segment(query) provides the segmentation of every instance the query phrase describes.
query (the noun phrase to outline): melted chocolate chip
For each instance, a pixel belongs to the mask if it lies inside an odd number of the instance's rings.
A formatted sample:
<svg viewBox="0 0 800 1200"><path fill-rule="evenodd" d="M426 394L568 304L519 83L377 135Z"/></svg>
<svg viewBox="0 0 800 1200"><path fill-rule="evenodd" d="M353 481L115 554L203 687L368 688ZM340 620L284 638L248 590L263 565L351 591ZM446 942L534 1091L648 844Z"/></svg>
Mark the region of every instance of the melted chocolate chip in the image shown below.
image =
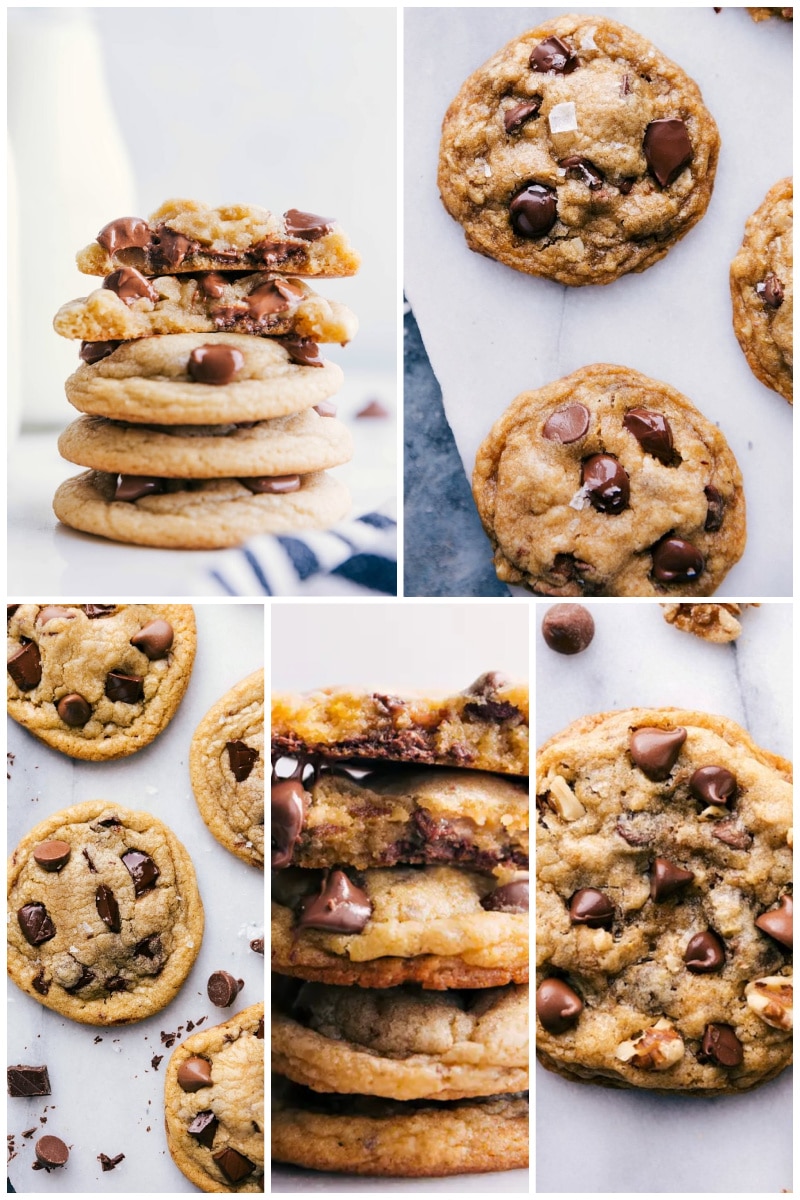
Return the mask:
<svg viewBox="0 0 800 1200"><path fill-rule="evenodd" d="M38 612L34 623L40 628L53 620L61 618L74 619L77 614L75 609L68 609L61 606L44 606Z"/></svg>
<svg viewBox="0 0 800 1200"><path fill-rule="evenodd" d="M692 159L692 146L685 123L677 118L655 120L646 127L643 143L643 150L650 172L663 188L673 183Z"/></svg>
<svg viewBox="0 0 800 1200"><path fill-rule="evenodd" d="M663 858L656 858L651 865L650 896L654 902L660 903L681 891L693 881L695 876L693 872L686 870Z"/></svg>
<svg viewBox="0 0 800 1200"><path fill-rule="evenodd" d="M136 476L120 474L118 478L115 487L114 501L133 502L146 495L163 493L165 489L163 479L156 477Z"/></svg>
<svg viewBox="0 0 800 1200"><path fill-rule="evenodd" d="M705 568L705 563L703 557L697 548L687 541L676 537L668 537L652 547L653 577L659 582L668 584L689 583L697 580Z"/></svg>
<svg viewBox="0 0 800 1200"><path fill-rule="evenodd" d="M650 454L665 464L671 464L674 455L672 431L669 422L663 414L640 408L627 410L623 420L623 427L633 434L645 452Z"/></svg>
<svg viewBox="0 0 800 1200"><path fill-rule="evenodd" d="M111 355L120 346L125 342L121 340L106 340L104 341L82 341L79 352L79 358L89 366Z"/></svg>
<svg viewBox="0 0 800 1200"><path fill-rule="evenodd" d="M203 295L210 299L219 299L223 294L226 283L225 276L218 272L207 272L198 274L197 279L198 286Z"/></svg>
<svg viewBox="0 0 800 1200"><path fill-rule="evenodd" d="M507 134L517 132L530 118L538 116L543 97L535 95L531 100L517 104L510 108L505 109L503 113L504 126Z"/></svg>
<svg viewBox="0 0 800 1200"><path fill-rule="evenodd" d="M309 337L278 337L274 340L287 351L292 362L298 365L312 367L324 367L324 361L320 355L319 346ZM334 413L329 415L335 415L335 408Z"/></svg>
<svg viewBox="0 0 800 1200"><path fill-rule="evenodd" d="M559 442L563 444L570 444L582 438L588 430L590 419L589 410L582 404L575 402L561 407L553 412L543 426L542 434L545 439Z"/></svg>
<svg viewBox="0 0 800 1200"><path fill-rule="evenodd" d="M138 271L131 267L123 267L107 276L103 281L102 288L112 291L128 306L138 299L146 299L154 303L158 300L158 293L149 281Z"/></svg>
<svg viewBox="0 0 800 1200"><path fill-rule="evenodd" d="M111 671L106 677L105 696L113 702L120 702L131 704L140 702L143 698L143 678L131 675L126 675L119 671Z"/></svg>
<svg viewBox="0 0 800 1200"><path fill-rule="evenodd" d="M112 604L86 604L82 606L88 619L99 619L115 611L117 606Z"/></svg>
<svg viewBox="0 0 800 1200"><path fill-rule="evenodd" d="M643 727L632 731L630 738L630 752L633 761L651 781L662 782L668 778L687 736L686 729L679 727L672 729L663 729L652 727Z"/></svg>
<svg viewBox="0 0 800 1200"><path fill-rule="evenodd" d="M111 888L101 883L96 890L95 901L98 914L111 932L119 933L121 929L121 924L118 904Z"/></svg>
<svg viewBox="0 0 800 1200"><path fill-rule="evenodd" d="M747 850L752 844L753 838L751 834L731 819L730 821L716 821L711 831L712 837L734 849Z"/></svg>
<svg viewBox="0 0 800 1200"><path fill-rule="evenodd" d="M577 57L569 45L554 35L536 46L531 53L529 60L530 67L533 71L543 73L568 74L575 70L578 65Z"/></svg>
<svg viewBox="0 0 800 1200"><path fill-rule="evenodd" d="M77 693L70 693L60 698L56 705L57 714L68 727L78 728L85 726L92 714L92 708L86 699Z"/></svg>
<svg viewBox="0 0 800 1200"><path fill-rule="evenodd" d="M344 871L336 869L325 874L319 893L302 902L297 921L297 929L318 929L333 933L360 933L369 921L372 911L372 905L366 893L351 881Z"/></svg>
<svg viewBox="0 0 800 1200"><path fill-rule="evenodd" d="M182 264L186 257L200 249L199 243L170 228L166 224L158 226L152 237L151 253L153 260L161 266L174 270Z"/></svg>
<svg viewBox="0 0 800 1200"><path fill-rule="evenodd" d="M14 653L7 663L8 673L19 689L23 691L29 691L37 687L41 680L42 670L40 654L38 646L35 642L31 641Z"/></svg>
<svg viewBox="0 0 800 1200"><path fill-rule="evenodd" d="M152 236L152 232L147 222L140 218L134 217L123 217L110 222L102 228L96 239L99 244L112 256L119 251L134 247L145 248L149 246Z"/></svg>
<svg viewBox="0 0 800 1200"><path fill-rule="evenodd" d="M730 1025L712 1023L707 1025L704 1032L701 1049L697 1056L700 1062L710 1062L720 1066L729 1068L739 1066L743 1060L743 1047Z"/></svg>
<svg viewBox="0 0 800 1200"><path fill-rule="evenodd" d="M537 991L536 1000L537 1014L542 1025L549 1033L560 1034L565 1032L576 1024L584 1007L581 999L575 991L559 978L548 978L541 983Z"/></svg>
<svg viewBox="0 0 800 1200"><path fill-rule="evenodd" d="M39 945L55 936L56 928L44 905L40 902L31 902L19 909L17 915L19 926L26 940L32 946Z"/></svg>
<svg viewBox="0 0 800 1200"><path fill-rule="evenodd" d="M239 482L254 494L284 494L299 491L301 487L301 475L287 475L285 476L240 478Z"/></svg>
<svg viewBox="0 0 800 1200"><path fill-rule="evenodd" d="M505 913L527 913L529 909L529 879L520 879L501 886L481 899L481 906L484 910Z"/></svg>
<svg viewBox="0 0 800 1200"><path fill-rule="evenodd" d="M581 482L593 507L598 511L610 515L617 515L628 507L630 495L630 482L627 473L617 459L608 454L595 454L586 459L582 467Z"/></svg>
<svg viewBox="0 0 800 1200"><path fill-rule="evenodd" d="M765 307L775 310L779 308L783 302L785 291L784 286L780 279L772 273L769 273L763 281L756 284L755 289L757 293L764 303Z"/></svg>
<svg viewBox="0 0 800 1200"><path fill-rule="evenodd" d="M129 849L122 856L122 861L129 873L133 882L135 898L137 898L155 886L160 874L159 870L152 858L147 853L134 849Z"/></svg>
<svg viewBox="0 0 800 1200"><path fill-rule="evenodd" d="M301 834L310 797L300 779L285 779L272 784L271 799L272 868L282 869L291 863L295 845Z"/></svg>
<svg viewBox="0 0 800 1200"><path fill-rule="evenodd" d="M247 779L260 756L259 751L240 740L226 742L229 763L232 774L237 782L242 782Z"/></svg>
<svg viewBox="0 0 800 1200"><path fill-rule="evenodd" d="M707 502L707 513L704 526L704 530L708 532L717 532L722 526L725 504L719 491L712 485L707 485L704 490Z"/></svg>
<svg viewBox="0 0 800 1200"><path fill-rule="evenodd" d="M572 155L559 161L559 166L566 170L567 177L579 179L591 190L596 190L602 187L605 181L603 173L590 161L578 155Z"/></svg>
<svg viewBox="0 0 800 1200"><path fill-rule="evenodd" d="M689 781L689 787L693 796L703 803L708 805L727 806L733 803L737 794L737 785L735 777L730 771L723 767L710 765L699 768L694 772Z"/></svg>
<svg viewBox="0 0 800 1200"><path fill-rule="evenodd" d="M130 644L143 652L150 661L154 661L165 658L174 641L174 631L172 625L167 621L161 618L156 618L145 624L130 640Z"/></svg>
<svg viewBox="0 0 800 1200"><path fill-rule="evenodd" d="M187 365L187 371L193 382L217 386L229 384L244 365L244 356L238 348L223 344L207 344L192 350Z"/></svg>
<svg viewBox="0 0 800 1200"><path fill-rule="evenodd" d="M520 237L533 239L545 236L557 221L556 193L554 189L538 183L533 183L525 187L512 198L509 207L511 223L515 233Z"/></svg>
<svg viewBox="0 0 800 1200"><path fill-rule="evenodd" d="M296 209L290 209L283 215L287 234L308 241L315 241L327 234L333 229L334 219L319 216L311 213L300 211Z"/></svg>
<svg viewBox="0 0 800 1200"><path fill-rule="evenodd" d="M246 300L248 310L253 317L259 321L265 320L271 316L287 312L297 305L303 294L302 290L282 279L273 279L261 284L251 291Z"/></svg>
<svg viewBox="0 0 800 1200"><path fill-rule="evenodd" d="M725 962L725 951L723 942L710 929L694 935L689 941L684 952L684 962L691 973L698 974L716 973L721 970Z"/></svg>
<svg viewBox="0 0 800 1200"><path fill-rule="evenodd" d="M600 890L593 888L583 888L576 892L571 899L569 907L570 920L573 925L582 924L592 928L611 929L616 911L610 899Z"/></svg>

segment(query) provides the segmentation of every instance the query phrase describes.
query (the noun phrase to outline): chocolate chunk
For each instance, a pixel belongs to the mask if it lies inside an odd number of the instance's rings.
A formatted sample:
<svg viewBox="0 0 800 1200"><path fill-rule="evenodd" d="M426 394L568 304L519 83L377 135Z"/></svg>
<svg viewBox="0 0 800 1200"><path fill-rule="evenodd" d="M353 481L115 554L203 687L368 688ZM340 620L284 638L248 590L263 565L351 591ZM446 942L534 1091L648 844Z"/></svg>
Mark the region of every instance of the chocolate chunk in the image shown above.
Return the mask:
<svg viewBox="0 0 800 1200"><path fill-rule="evenodd" d="M97 1157L103 1172L111 1171L125 1159L125 1153L120 1153L112 1158L101 1152Z"/></svg>
<svg viewBox="0 0 800 1200"><path fill-rule="evenodd" d="M41 660L38 645L31 640L19 650L14 653L7 663L7 669L12 679L19 689L23 691L28 691L37 687L41 680L42 673Z"/></svg>
<svg viewBox="0 0 800 1200"><path fill-rule="evenodd" d="M629 845L636 846L641 846L648 845L653 839L653 835L648 829L642 828L637 828L629 819L619 818L615 826L615 830ZM627 815L631 819L632 814Z"/></svg>
<svg viewBox="0 0 800 1200"><path fill-rule="evenodd" d="M141 956L153 960L157 959L162 953L162 945L160 935L156 934L152 934L138 942L134 948L134 956Z"/></svg>
<svg viewBox="0 0 800 1200"><path fill-rule="evenodd" d="M542 434L545 439L559 442L563 444L570 444L582 438L587 432L590 421L590 412L582 403L574 402L555 410L544 424Z"/></svg>
<svg viewBox="0 0 800 1200"><path fill-rule="evenodd" d="M630 495L630 484L628 475L617 459L610 455L596 454L585 460L582 467L581 482L593 507L598 511L611 515L616 515L628 507Z"/></svg>
<svg viewBox="0 0 800 1200"><path fill-rule="evenodd" d="M720 938L709 929L694 935L689 941L684 952L684 962L691 973L698 974L714 973L721 970L725 962L725 952L724 945Z"/></svg>
<svg viewBox="0 0 800 1200"><path fill-rule="evenodd" d="M212 1110L206 1110L199 1113L187 1128L187 1132L192 1136L202 1145L208 1148L212 1147L216 1131L218 1127L218 1120Z"/></svg>
<svg viewBox="0 0 800 1200"><path fill-rule="evenodd" d="M255 938L250 941L250 949L255 953L263 955L264 953L264 937Z"/></svg>
<svg viewBox="0 0 800 1200"><path fill-rule="evenodd" d="M11 618L21 605L18 604L7 604L7 620Z"/></svg>
<svg viewBox="0 0 800 1200"><path fill-rule="evenodd" d="M33 857L36 863L48 872L58 872L68 862L71 852L70 844L61 840L49 840L37 845L33 851Z"/></svg>
<svg viewBox="0 0 800 1200"><path fill-rule="evenodd" d="M319 892L302 903L297 920L297 930L318 929L333 933L360 933L369 921L372 911L372 905L366 893L351 881L344 871L338 869L325 873Z"/></svg>
<svg viewBox="0 0 800 1200"><path fill-rule="evenodd" d="M590 161L578 155L572 155L559 161L559 166L566 170L567 178L576 178L582 181L591 190L596 190L602 187L605 181L603 173Z"/></svg>
<svg viewBox="0 0 800 1200"><path fill-rule="evenodd" d="M772 273L769 273L763 281L756 284L755 289L757 293L764 303L765 307L775 310L779 308L783 302L785 293L784 286L780 279Z"/></svg>
<svg viewBox="0 0 800 1200"><path fill-rule="evenodd" d="M313 406L314 410L319 416L324 418L328 417L333 418L337 416L337 407L333 402L326 400L317 405Z"/></svg>
<svg viewBox="0 0 800 1200"><path fill-rule="evenodd" d="M548 609L542 622L542 635L549 648L563 655L572 655L582 652L590 645L594 637L595 627L592 615L585 607L577 604L557 604Z"/></svg>
<svg viewBox="0 0 800 1200"><path fill-rule="evenodd" d="M56 928L44 905L40 902L31 902L19 909L17 915L19 926L26 940L31 945L35 946L41 944L55 936Z"/></svg>
<svg viewBox="0 0 800 1200"><path fill-rule="evenodd" d="M205 272L197 275L197 283L199 288L203 295L210 299L219 299L223 294L226 283L225 276L218 272Z"/></svg>
<svg viewBox="0 0 800 1200"><path fill-rule="evenodd" d="M695 877L693 872L686 870L663 858L656 858L651 865L650 896L654 902L659 903L673 896L691 883Z"/></svg>
<svg viewBox="0 0 800 1200"><path fill-rule="evenodd" d="M51 1090L47 1065L37 1066L17 1065L7 1067L7 1084L9 1097L33 1097L50 1096Z"/></svg>
<svg viewBox="0 0 800 1200"><path fill-rule="evenodd" d="M334 219L319 216L311 213L300 211L296 209L290 209L283 215L287 234L308 241L315 241L327 234L333 229Z"/></svg>
<svg viewBox="0 0 800 1200"><path fill-rule="evenodd" d="M694 772L689 781L689 787L693 796L703 803L708 805L727 806L733 803L737 794L737 784L734 775L724 767L716 766L703 766Z"/></svg>
<svg viewBox="0 0 800 1200"><path fill-rule="evenodd" d="M529 65L533 71L543 73L568 74L575 70L578 65L577 57L569 45L557 37L553 35L536 46L531 53L529 60Z"/></svg>
<svg viewBox="0 0 800 1200"><path fill-rule="evenodd" d="M111 888L104 884L99 884L96 890L95 901L98 914L111 932L120 933L121 927L119 908Z"/></svg>
<svg viewBox="0 0 800 1200"><path fill-rule="evenodd" d="M173 644L174 634L172 625L164 619L156 618L143 626L130 640L130 644L142 651L151 662L164 658Z"/></svg>
<svg viewBox="0 0 800 1200"><path fill-rule="evenodd" d="M236 782L242 782L248 778L252 771L253 767L260 757L259 751L249 746L241 740L235 740L226 743L230 768Z"/></svg>
<svg viewBox="0 0 800 1200"><path fill-rule="evenodd" d="M663 414L640 408L635 408L627 411L623 419L623 427L633 434L645 452L649 453L667 465L671 463L674 456L672 431L668 421Z"/></svg>
<svg viewBox="0 0 800 1200"><path fill-rule="evenodd" d="M180 266L188 255L194 253L201 248L198 243L163 224L157 227L152 239L153 244L152 249L154 261L172 270Z"/></svg>
<svg viewBox="0 0 800 1200"><path fill-rule="evenodd" d="M542 1025L549 1033L562 1034L576 1024L583 1009L583 1002L576 992L562 980L557 978L548 978L543 981L537 990L536 1005L537 1014Z"/></svg>
<svg viewBox="0 0 800 1200"><path fill-rule="evenodd" d="M715 823L711 831L711 836L734 849L748 849L752 844L753 839L751 834L732 821L720 821Z"/></svg>
<svg viewBox="0 0 800 1200"><path fill-rule="evenodd" d="M36 1141L35 1150L37 1160L46 1171L65 1165L69 1157L69 1150L66 1144L58 1137L51 1135L45 1135Z"/></svg>
<svg viewBox="0 0 800 1200"><path fill-rule="evenodd" d="M666 729L650 727L643 727L631 732L630 743L630 751L633 761L650 780L661 782L667 779L677 760L680 750L688 735L684 728Z"/></svg>
<svg viewBox="0 0 800 1200"><path fill-rule="evenodd" d="M65 724L74 728L83 727L89 720L92 714L91 705L79 693L70 693L60 698L56 705L57 714Z"/></svg>
<svg viewBox="0 0 800 1200"><path fill-rule="evenodd" d="M518 725L523 716L518 708L507 701L486 700L478 702L471 702L464 705L463 716L469 719L473 719L500 724L511 721ZM471 760L473 753L469 747L464 747L461 756ZM451 745L450 750L454 756L458 756L460 749L458 743Z"/></svg>
<svg viewBox="0 0 800 1200"><path fill-rule="evenodd" d="M389 411L378 399L372 399L356 413L356 418L383 418L389 416Z"/></svg>
<svg viewBox="0 0 800 1200"><path fill-rule="evenodd" d="M739 1066L743 1060L743 1047L730 1025L713 1023L706 1025L698 1058L701 1063L710 1062L727 1068Z"/></svg>
<svg viewBox="0 0 800 1200"><path fill-rule="evenodd" d="M239 478L239 482L254 494L284 494L299 491L301 486L301 475L287 475L287 476Z"/></svg>
<svg viewBox="0 0 800 1200"><path fill-rule="evenodd" d="M226 1008L230 1006L244 986L244 980L238 980L227 971L221 970L212 973L207 982L207 993L210 1001L217 1007Z"/></svg>
<svg viewBox="0 0 800 1200"><path fill-rule="evenodd" d="M313 367L324 367L324 361L321 357L318 344L308 337L278 337L273 339L286 350L292 362L299 365ZM323 415L335 415L335 407L334 412L330 414L320 414Z"/></svg>
<svg viewBox="0 0 800 1200"><path fill-rule="evenodd" d="M79 977L72 985L63 988L65 991L72 995L83 989L96 978L94 973L83 964L77 964L81 966L81 972Z"/></svg>
<svg viewBox="0 0 800 1200"><path fill-rule="evenodd" d="M264 1039L264 1018L261 1016L254 1032L254 1035L257 1039L262 1040Z"/></svg>
<svg viewBox="0 0 800 1200"><path fill-rule="evenodd" d="M192 1056L183 1061L180 1065L177 1072L177 1082L183 1091L193 1093L201 1089L212 1085L211 1072L211 1064L207 1059L197 1056Z"/></svg>
<svg viewBox="0 0 800 1200"><path fill-rule="evenodd" d="M105 694L112 702L121 702L132 704L140 702L144 698L143 685L143 678L138 676L126 675L119 671L112 671L106 677Z"/></svg>
<svg viewBox="0 0 800 1200"><path fill-rule="evenodd" d="M196 348L191 352L187 365L187 371L192 381L217 386L229 384L244 365L244 356L238 348L223 344L208 344Z"/></svg>
<svg viewBox="0 0 800 1200"><path fill-rule="evenodd" d="M86 604L82 606L88 619L99 619L115 611L117 606L113 604Z"/></svg>
<svg viewBox="0 0 800 1200"><path fill-rule="evenodd" d="M79 352L79 356L82 361L88 365L92 365L97 362L109 356L120 346L125 343L121 340L105 340L92 342L88 341L82 341Z"/></svg>
<svg viewBox="0 0 800 1200"><path fill-rule="evenodd" d="M272 868L281 869L291 864L294 848L302 830L310 796L299 779L286 779L273 783L271 790L271 812Z"/></svg>
<svg viewBox="0 0 800 1200"><path fill-rule="evenodd" d="M133 502L146 495L161 493L165 490L163 480L157 477L137 476L120 474L116 483L114 501Z"/></svg>
<svg viewBox="0 0 800 1200"><path fill-rule="evenodd" d="M154 303L158 300L158 293L149 281L137 270L131 267L123 267L107 276L103 281L102 288L109 290L116 294L126 305L130 305L139 299L146 299Z"/></svg>
<svg viewBox="0 0 800 1200"><path fill-rule="evenodd" d="M534 96L531 100L517 104L504 110L503 115L504 125L506 133L510 134L519 130L529 119L538 115L542 102L542 96Z"/></svg>
<svg viewBox="0 0 800 1200"><path fill-rule="evenodd" d="M553 227L557 219L556 193L554 189L537 183L526 186L512 198L509 208L512 227L517 235L524 238L538 238L543 236Z"/></svg>
<svg viewBox="0 0 800 1200"><path fill-rule="evenodd" d="M147 853L134 849L129 849L122 856L122 861L129 873L133 882L135 897L137 898L155 886L160 873L154 861Z"/></svg>
<svg viewBox="0 0 800 1200"><path fill-rule="evenodd" d="M725 503L722 497L718 490L712 485L707 485L704 490L707 502L707 513L704 526L704 530L710 532L717 532L721 527L723 519Z"/></svg>
<svg viewBox="0 0 800 1200"><path fill-rule="evenodd" d="M135 217L123 217L110 222L102 228L96 239L99 244L112 256L119 251L134 247L145 248L149 246L152 236L152 231L145 220Z"/></svg>
<svg viewBox="0 0 800 1200"><path fill-rule="evenodd" d="M650 172L662 187L669 186L692 160L692 147L685 123L681 119L669 118L652 121L646 128L643 143L643 150Z"/></svg>
<svg viewBox="0 0 800 1200"><path fill-rule="evenodd" d="M255 1164L230 1145L212 1155L213 1160L228 1181L235 1184L246 1178L254 1172Z"/></svg>
<svg viewBox="0 0 800 1200"><path fill-rule="evenodd" d="M49 621L61 618L73 619L77 614L76 609L68 609L61 606L51 605L42 607L37 614L35 621L36 626L40 627L46 625Z"/></svg>
<svg viewBox="0 0 800 1200"><path fill-rule="evenodd" d="M636 181L635 177L628 177L622 179L619 184L618 187L619 192L623 195L629 195Z"/></svg>
<svg viewBox="0 0 800 1200"><path fill-rule="evenodd" d="M529 909L529 879L520 879L501 886L481 899L481 907L487 911L506 913L527 913Z"/></svg>
<svg viewBox="0 0 800 1200"><path fill-rule="evenodd" d="M110 993L122 992L127 990L129 985L127 980L123 977L118 975L106 980L104 985L106 990Z"/></svg>
<svg viewBox="0 0 800 1200"><path fill-rule="evenodd" d="M690 543L677 537L669 537L656 544L652 549L653 575L658 582L670 584L694 582L703 572L705 564L702 554Z"/></svg>
<svg viewBox="0 0 800 1200"><path fill-rule="evenodd" d="M45 977L43 970L40 970L36 977L32 981L32 986L37 993L41 995L46 996L49 992L51 984Z"/></svg>
<svg viewBox="0 0 800 1200"><path fill-rule="evenodd" d="M569 909L570 920L573 925L582 924L594 929L599 928L610 929L613 924L615 909L610 899L600 890L593 888L583 888L576 892L570 900Z"/></svg>
<svg viewBox="0 0 800 1200"><path fill-rule="evenodd" d="M787 894L781 898L779 907L765 912L755 920L755 926L782 945L791 950L793 946L793 897Z"/></svg>

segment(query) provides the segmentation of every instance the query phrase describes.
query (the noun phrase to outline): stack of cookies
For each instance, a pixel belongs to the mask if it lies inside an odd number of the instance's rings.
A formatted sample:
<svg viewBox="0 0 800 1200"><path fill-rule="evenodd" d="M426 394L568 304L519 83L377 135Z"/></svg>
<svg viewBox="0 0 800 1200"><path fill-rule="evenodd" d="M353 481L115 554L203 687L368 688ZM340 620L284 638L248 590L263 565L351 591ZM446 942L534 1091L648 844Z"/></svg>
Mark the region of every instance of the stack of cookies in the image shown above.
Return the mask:
<svg viewBox="0 0 800 1200"><path fill-rule="evenodd" d="M347 343L357 330L357 320L346 307L315 294L305 279L353 275L360 261L335 221L293 209L280 218L261 208L242 205L213 209L192 200L168 201L147 220L125 217L110 222L76 258L83 273L104 277L97 291L63 306L53 322L59 335L80 340L82 364L66 383L67 398L83 414L58 440L62 456L90 470L65 482L56 493L53 510L66 525L123 542L162 547L206 549L237 545L252 535L327 528L345 516L351 504L347 489L326 470L350 459L352 442L330 399L343 383L340 367L320 357L318 342Z"/></svg>
<svg viewBox="0 0 800 1200"><path fill-rule="evenodd" d="M273 1022L273 1158L307 1168L381 1176L431 1176L504 1170L528 1165L528 994L528 689L490 672L461 693L444 697L337 690L273 697L272 888Z"/></svg>

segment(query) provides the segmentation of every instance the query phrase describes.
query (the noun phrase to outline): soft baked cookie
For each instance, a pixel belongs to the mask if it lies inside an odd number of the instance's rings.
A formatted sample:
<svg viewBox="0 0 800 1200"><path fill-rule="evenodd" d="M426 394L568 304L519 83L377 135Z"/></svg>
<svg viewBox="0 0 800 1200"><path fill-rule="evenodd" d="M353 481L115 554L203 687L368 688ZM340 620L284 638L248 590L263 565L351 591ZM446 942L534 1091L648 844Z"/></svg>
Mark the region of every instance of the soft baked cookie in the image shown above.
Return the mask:
<svg viewBox="0 0 800 1200"><path fill-rule="evenodd" d="M368 772L343 765L299 758L290 773L272 773L272 865L278 869L292 864L310 869L348 865L363 868L407 863L461 863L489 871L499 864L527 869L529 809L527 782L474 770L418 769L395 765Z"/></svg>
<svg viewBox="0 0 800 1200"><path fill-rule="evenodd" d="M355 274L361 263L336 220L292 209L280 217L261 207L241 204L214 208L193 200L177 199L165 201L146 221L136 217L122 217L109 222L99 233L96 240L76 255L78 268L85 274L104 276L116 269L131 266L148 276L202 271L289 270L295 275L337 277Z"/></svg>
<svg viewBox="0 0 800 1200"><path fill-rule="evenodd" d="M8 605L7 714L50 746L72 757L97 761L129 755L149 744L171 721L188 685L195 656L196 630L193 610L189 605L133 604L37 605Z"/></svg>
<svg viewBox="0 0 800 1200"><path fill-rule="evenodd" d="M537 1048L544 1065L568 1077L618 1086L718 1094L744 1091L775 1076L791 1061L792 825L791 764L756 745L745 731L729 719L688 710L639 708L584 717L547 742L537 754L540 821L537 839Z"/></svg>
<svg viewBox="0 0 800 1200"><path fill-rule="evenodd" d="M274 873L272 884L272 963L276 972L318 982L379 988L414 982L431 989L477 988L528 982L528 879L506 871L495 877L457 866L395 866L388 869L316 871L289 868Z"/></svg>
<svg viewBox="0 0 800 1200"><path fill-rule="evenodd" d="M211 424L270 419L303 410L323 402L338 391L344 378L340 366L314 356L314 343L299 343L300 355L292 343L240 334L178 334L104 345L105 355L82 364L65 383L67 398L81 412L134 422L172 424ZM311 365L302 365L302 348L312 346Z"/></svg>
<svg viewBox="0 0 800 1200"><path fill-rule="evenodd" d="M691 633L713 643L724 644L735 640L741 635L742 627L739 618L744 608L757 605L732 603L710 604L700 603L663 605L665 620L680 630Z"/></svg>
<svg viewBox="0 0 800 1200"><path fill-rule="evenodd" d="M566 14L511 40L466 81L444 118L437 180L445 207L463 227L470 248L519 270L570 285L605 284L630 271L641 271L663 257L703 216L710 200L719 150L718 131L696 84L640 34L606 17Z"/></svg>
<svg viewBox="0 0 800 1200"><path fill-rule="evenodd" d="M312 407L302 412L264 422L214 425L149 425L120 422L97 416L81 416L60 435L58 445L61 456L76 464L111 473L196 478L279 476L309 473L342 464L352 457L352 438L346 426L334 417L322 416Z"/></svg>
<svg viewBox="0 0 800 1200"><path fill-rule="evenodd" d="M772 187L759 207L746 223L743 243L731 265L730 276L734 331L751 369L760 381L792 403L793 399L793 179L785 178Z"/></svg>
<svg viewBox="0 0 800 1200"><path fill-rule="evenodd" d="M236 684L211 708L195 731L191 745L189 763L192 787L201 815L216 839L227 849L252 865L264 867L264 673L261 668Z"/></svg>
<svg viewBox="0 0 800 1200"><path fill-rule="evenodd" d="M159 1011L177 995L200 949L204 923L203 909L190 856L171 830L154 816L101 800L81 803L48 817L24 837L8 862L8 972L15 984L39 1003L75 1021L95 1025L134 1023Z"/></svg>
<svg viewBox="0 0 800 1200"><path fill-rule="evenodd" d="M259 273L244 275L213 272L196 276L160 276L150 280L130 266L108 275L101 288L82 298L63 304L54 320L54 330L64 337L95 342L110 339L135 339L156 335L234 331L246 335L304 337L319 342L348 343L359 327L353 312L340 303L321 298L301 279Z"/></svg>
<svg viewBox="0 0 800 1200"><path fill-rule="evenodd" d="M164 1097L167 1144L177 1167L202 1192L264 1192L264 1006L262 1002L243 1010L223 1024L196 1032L174 1050L166 1067Z"/></svg>
<svg viewBox="0 0 800 1200"><path fill-rule="evenodd" d="M302 694L274 694L272 698L272 744L275 754L321 754L330 758L380 759L471 768L525 776L529 773L528 688L497 672L488 672L460 693L447 695L397 694L333 688Z"/></svg>
<svg viewBox="0 0 800 1200"><path fill-rule="evenodd" d="M343 484L324 472L265 480L251 479L248 486L240 479L180 480L122 477L92 470L64 482L57 490L52 506L56 515L67 526L122 542L168 548L211 549L235 546L258 534L283 534L301 530L329 528L348 514L351 504L349 492ZM120 499L120 481L130 480L133 499Z"/></svg>
<svg viewBox="0 0 800 1200"><path fill-rule="evenodd" d="M272 1017L272 1070L316 1091L372 1095L399 1100L433 1099L448 1100L526 1090L528 1083L528 986L470 991L425 992L409 986L382 990L354 989L306 983L295 988Z"/></svg>
<svg viewBox="0 0 800 1200"><path fill-rule="evenodd" d="M544 595L705 595L713 593L743 552L746 532L741 472L722 432L674 388L625 367L597 363L515 399L478 450L473 477L473 492L482 523L494 547L497 577Z"/></svg>
<svg viewBox="0 0 800 1200"><path fill-rule="evenodd" d="M418 1101L394 1102L373 1097L321 1095L299 1085L273 1080L272 1158L311 1169L379 1176L412 1177L439 1176L509 1170L528 1166L528 1095L507 1095L451 1102Z"/></svg>

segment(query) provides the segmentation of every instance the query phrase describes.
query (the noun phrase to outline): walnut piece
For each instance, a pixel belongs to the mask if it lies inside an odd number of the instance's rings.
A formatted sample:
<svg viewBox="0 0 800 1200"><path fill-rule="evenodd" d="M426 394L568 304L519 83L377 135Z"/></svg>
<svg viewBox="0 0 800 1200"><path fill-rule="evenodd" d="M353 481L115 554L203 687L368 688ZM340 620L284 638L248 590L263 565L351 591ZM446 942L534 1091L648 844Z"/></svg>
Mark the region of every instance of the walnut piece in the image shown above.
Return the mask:
<svg viewBox="0 0 800 1200"><path fill-rule="evenodd" d="M715 643L725 643L735 640L741 633L741 624L737 619L741 614L743 608L751 606L732 603L673 603L663 605L665 620L679 629Z"/></svg>
<svg viewBox="0 0 800 1200"><path fill-rule="evenodd" d="M616 1050L616 1057L622 1061L640 1069L661 1071L669 1069L683 1058L685 1050L684 1043L681 1037L665 1018L661 1018L656 1024L642 1033L638 1038L621 1043Z"/></svg>
<svg viewBox="0 0 800 1200"><path fill-rule="evenodd" d="M785 1031L791 1031L793 1027L793 985L791 976L774 976L760 979L750 983L744 988L748 1006L769 1026Z"/></svg>
<svg viewBox="0 0 800 1200"><path fill-rule="evenodd" d="M584 815L586 810L562 776L555 776L550 784L549 795L550 803L559 816L565 821L570 822L578 819Z"/></svg>

